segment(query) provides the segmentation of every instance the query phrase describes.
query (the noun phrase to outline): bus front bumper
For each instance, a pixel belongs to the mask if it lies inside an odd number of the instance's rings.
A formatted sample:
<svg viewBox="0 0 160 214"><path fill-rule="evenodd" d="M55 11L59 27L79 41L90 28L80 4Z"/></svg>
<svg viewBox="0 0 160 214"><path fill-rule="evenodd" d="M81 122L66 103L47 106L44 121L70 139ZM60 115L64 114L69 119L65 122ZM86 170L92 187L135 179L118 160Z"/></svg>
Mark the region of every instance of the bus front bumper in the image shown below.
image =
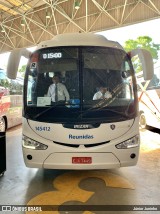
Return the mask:
<svg viewBox="0 0 160 214"><path fill-rule="evenodd" d="M73 152L63 153L59 152L55 153L50 153L47 157L44 151L39 151L37 154L37 151L33 150L24 149L24 160L27 167L36 168L57 169L66 169L79 170L84 169L82 170L97 169L106 169L117 168L125 166L132 166L136 165L138 159L138 155L137 154L133 160L132 157L131 159L129 150L124 151L128 158L125 158L122 163L119 160L113 153L109 152L95 152L85 153L87 152L79 153L71 153ZM137 152L136 150L135 153Z"/></svg>

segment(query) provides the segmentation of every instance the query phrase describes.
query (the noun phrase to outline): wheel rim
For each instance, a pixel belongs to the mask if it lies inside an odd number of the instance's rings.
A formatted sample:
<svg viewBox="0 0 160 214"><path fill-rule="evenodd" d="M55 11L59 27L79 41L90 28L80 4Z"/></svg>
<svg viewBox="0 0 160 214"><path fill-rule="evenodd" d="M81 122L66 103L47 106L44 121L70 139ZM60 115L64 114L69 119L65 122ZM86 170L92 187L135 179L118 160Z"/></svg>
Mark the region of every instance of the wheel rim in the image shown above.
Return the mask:
<svg viewBox="0 0 160 214"><path fill-rule="evenodd" d="M2 117L0 117L0 132L4 132L6 129L5 119Z"/></svg>

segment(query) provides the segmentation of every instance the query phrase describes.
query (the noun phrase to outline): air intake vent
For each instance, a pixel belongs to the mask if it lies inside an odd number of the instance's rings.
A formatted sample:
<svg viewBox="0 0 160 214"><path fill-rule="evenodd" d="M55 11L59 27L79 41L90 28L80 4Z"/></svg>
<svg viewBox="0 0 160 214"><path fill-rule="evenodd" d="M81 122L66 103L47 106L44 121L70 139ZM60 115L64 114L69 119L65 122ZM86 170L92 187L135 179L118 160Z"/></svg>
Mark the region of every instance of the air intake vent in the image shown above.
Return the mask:
<svg viewBox="0 0 160 214"><path fill-rule="evenodd" d="M73 144L69 144L56 142L54 140L54 143L59 145L64 146L76 148L78 148L80 145L75 144L77 145Z"/></svg>
<svg viewBox="0 0 160 214"><path fill-rule="evenodd" d="M111 141L108 141L99 143L91 144L89 144L83 145L87 148L94 147L106 144L110 142Z"/></svg>
<svg viewBox="0 0 160 214"><path fill-rule="evenodd" d="M70 147L74 148L78 148L81 144L76 145L78 144L69 144L57 142L54 141L54 143L62 146ZM103 145L108 143L111 141L107 141L105 142L98 143L92 144L85 144L84 147L89 148Z"/></svg>

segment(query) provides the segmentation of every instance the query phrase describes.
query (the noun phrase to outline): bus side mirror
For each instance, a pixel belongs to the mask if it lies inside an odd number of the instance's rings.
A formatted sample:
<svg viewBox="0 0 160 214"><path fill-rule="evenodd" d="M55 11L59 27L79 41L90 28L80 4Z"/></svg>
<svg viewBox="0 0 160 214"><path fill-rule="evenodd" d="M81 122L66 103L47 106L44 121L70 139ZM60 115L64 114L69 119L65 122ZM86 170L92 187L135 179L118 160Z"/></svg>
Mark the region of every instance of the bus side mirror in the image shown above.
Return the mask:
<svg viewBox="0 0 160 214"><path fill-rule="evenodd" d="M31 52L26 49L16 49L14 50L10 53L10 55L8 60L7 69L7 77L10 79L16 79L17 74L20 60L22 55L23 56L26 58L29 58Z"/></svg>
<svg viewBox="0 0 160 214"><path fill-rule="evenodd" d="M142 67L144 80L151 80L153 77L154 72L153 61L152 57L149 51L148 51L144 49L135 49L130 52L131 58L137 55L138 55L139 58L141 63L142 63Z"/></svg>

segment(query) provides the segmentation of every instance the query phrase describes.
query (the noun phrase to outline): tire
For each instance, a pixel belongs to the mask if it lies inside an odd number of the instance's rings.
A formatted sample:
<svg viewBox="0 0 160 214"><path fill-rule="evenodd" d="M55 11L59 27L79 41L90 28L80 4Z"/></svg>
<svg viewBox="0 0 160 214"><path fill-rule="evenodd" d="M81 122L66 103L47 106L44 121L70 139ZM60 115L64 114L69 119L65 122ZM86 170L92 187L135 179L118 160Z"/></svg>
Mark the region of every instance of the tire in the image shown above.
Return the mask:
<svg viewBox="0 0 160 214"><path fill-rule="evenodd" d="M6 122L4 117L0 117L0 132L5 132L7 127L6 126Z"/></svg>
<svg viewBox="0 0 160 214"><path fill-rule="evenodd" d="M145 129L147 125L146 120L145 114L144 113L140 113L139 123L139 127L142 129Z"/></svg>

